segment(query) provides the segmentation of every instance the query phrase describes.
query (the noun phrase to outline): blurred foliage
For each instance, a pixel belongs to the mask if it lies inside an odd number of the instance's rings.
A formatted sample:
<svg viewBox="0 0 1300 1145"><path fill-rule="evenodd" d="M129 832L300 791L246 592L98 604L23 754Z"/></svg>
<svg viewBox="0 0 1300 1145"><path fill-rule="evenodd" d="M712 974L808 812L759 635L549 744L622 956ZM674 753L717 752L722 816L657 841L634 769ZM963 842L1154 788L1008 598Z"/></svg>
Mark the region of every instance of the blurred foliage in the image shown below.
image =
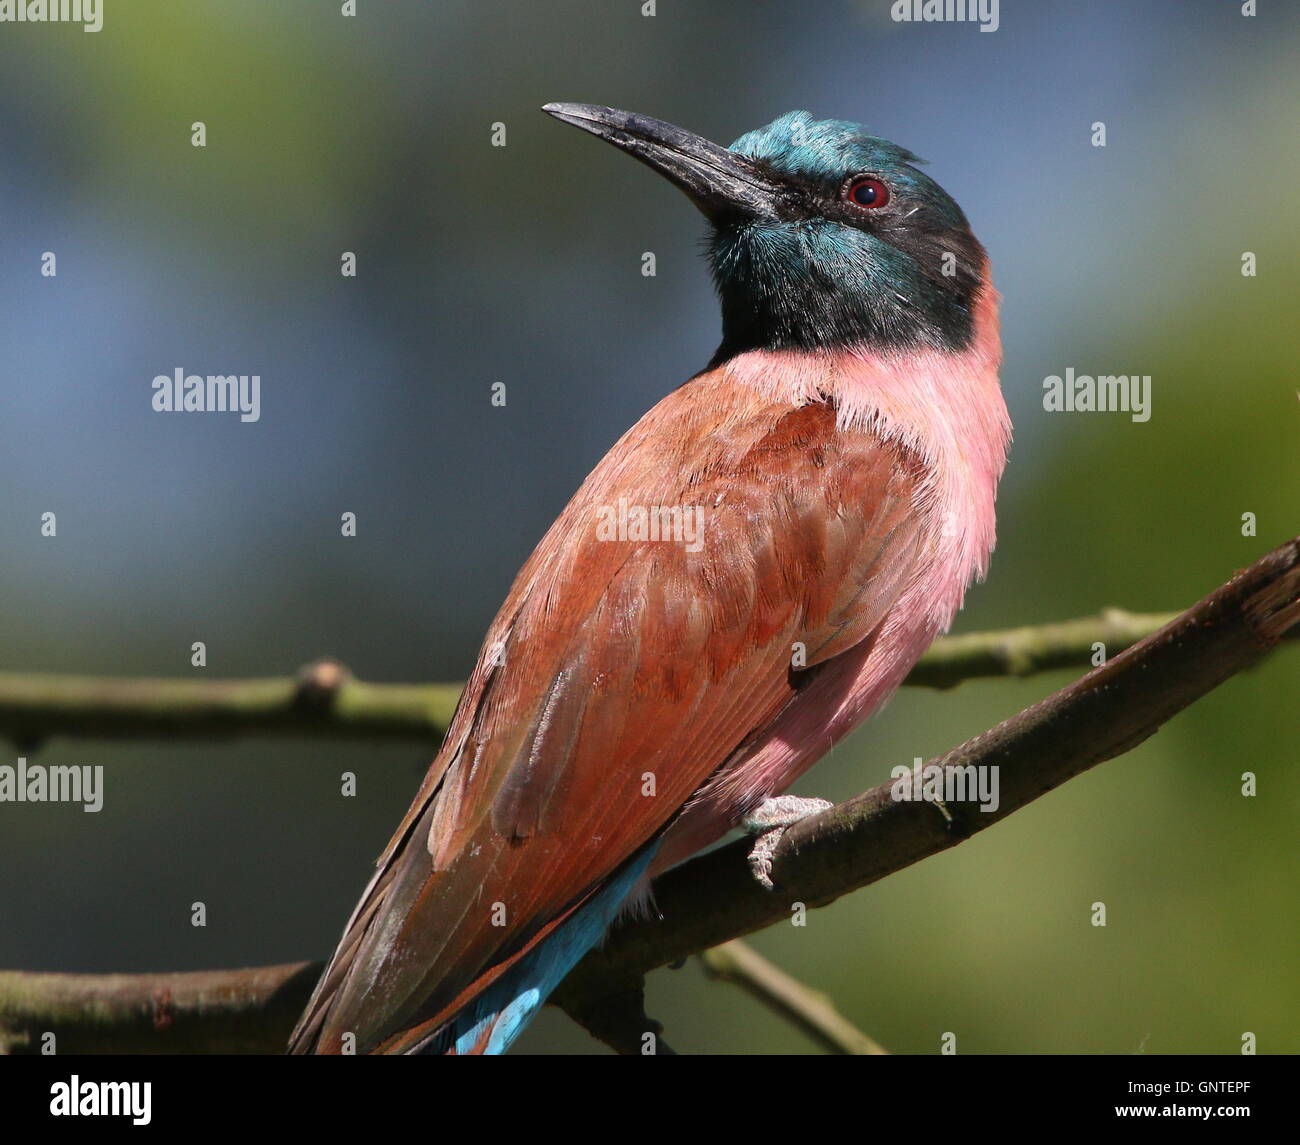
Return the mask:
<svg viewBox="0 0 1300 1145"><path fill-rule="evenodd" d="M212 674L276 674L331 652L371 679L459 678L517 567L585 472L631 420L706 360L718 328L690 207L641 169L535 113L546 99L589 99L656 113L726 141L794 106L861 121L931 158L991 251L1004 300L1005 386L1017 428L991 581L972 591L962 629L1076 616L1109 604L1155 610L1182 607L1300 527L1297 387L1296 16L1273 6L1249 21L1230 3L1002 3L1001 28L891 25L885 3L661 3L651 20L632 1L362 0L352 21L330 0L108 0L102 33L55 26L0 26L0 272L7 356L0 398L5 669L186 674L191 640L209 641ZM1248 1029L1264 1051L1297 1051L1296 654L1294 648L1209 697L1129 756L1076 780L987 834L755 942L895 1052L931 1052L953 1030L961 1052L1235 1052ZM0 808L0 858L11 878L0 904L0 965L34 969L181 969L292 960L326 954L428 760L421 751L253 742L205 747L53 742L37 758L107 766L106 809ZM841 798L998 721L1064 681L1048 677L902 696L801 783L800 792ZM652 976L651 1009L681 1051L810 1053L800 1036L692 966ZM175 368L263 373L263 424L158 418L148 411L149 379ZM1043 412L1041 378L1065 370L1152 375L1152 420ZM586 1036L548 1012L519 1048L586 1052ZM60 511L57 543L35 535L39 512ZM355 542L336 538L343 509L360 513ZM358 251L359 278L338 278L341 251ZM36 273L45 249L59 252L58 279ZM337 796L343 769L360 777L356 800ZM487 404L495 380L511 387L505 412ZM188 926L194 899L209 903L209 927ZM1087 146L1096 119L1110 128L1105 151ZM641 251L658 253L658 277L639 276ZM1243 771L1259 774L1259 797L1239 796ZM193 121L208 124L207 149L188 144ZM487 146L496 121L509 126L508 148ZM1243 250L1258 253L1258 277L1240 276ZM1241 536L1241 513L1257 513L1259 537ZM1108 927L1089 925L1096 901L1107 903Z"/></svg>

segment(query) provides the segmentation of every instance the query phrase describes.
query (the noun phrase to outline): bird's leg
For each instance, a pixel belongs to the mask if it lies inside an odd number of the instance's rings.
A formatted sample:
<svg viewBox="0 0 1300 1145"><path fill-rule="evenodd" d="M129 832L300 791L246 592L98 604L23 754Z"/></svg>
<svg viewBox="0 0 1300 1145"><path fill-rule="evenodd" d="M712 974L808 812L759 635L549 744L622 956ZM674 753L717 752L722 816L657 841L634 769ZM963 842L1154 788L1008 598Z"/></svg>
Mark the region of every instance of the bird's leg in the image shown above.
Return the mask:
<svg viewBox="0 0 1300 1145"><path fill-rule="evenodd" d="M786 795L767 799L749 812L740 822L741 830L757 837L748 857L752 873L758 882L768 890L775 889L771 877L772 860L778 844L786 829L806 818L831 808L833 804L826 800Z"/></svg>

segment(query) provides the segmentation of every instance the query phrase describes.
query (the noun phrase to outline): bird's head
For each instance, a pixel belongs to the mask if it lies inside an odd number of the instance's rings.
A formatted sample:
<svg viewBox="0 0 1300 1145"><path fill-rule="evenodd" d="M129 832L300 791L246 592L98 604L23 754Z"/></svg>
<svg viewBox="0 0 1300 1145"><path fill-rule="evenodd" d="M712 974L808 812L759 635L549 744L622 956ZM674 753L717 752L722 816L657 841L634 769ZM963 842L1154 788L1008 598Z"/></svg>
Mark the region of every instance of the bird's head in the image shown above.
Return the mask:
<svg viewBox="0 0 1300 1145"><path fill-rule="evenodd" d="M681 188L707 217L712 227L709 255L723 310L723 341L714 363L750 349L824 349L863 345L877 349L965 349L972 339L974 304L986 274L986 257L955 200L918 168L916 155L847 121L814 119L806 111L791 112L723 147L661 120L601 106L552 102L544 110L627 151Z"/></svg>

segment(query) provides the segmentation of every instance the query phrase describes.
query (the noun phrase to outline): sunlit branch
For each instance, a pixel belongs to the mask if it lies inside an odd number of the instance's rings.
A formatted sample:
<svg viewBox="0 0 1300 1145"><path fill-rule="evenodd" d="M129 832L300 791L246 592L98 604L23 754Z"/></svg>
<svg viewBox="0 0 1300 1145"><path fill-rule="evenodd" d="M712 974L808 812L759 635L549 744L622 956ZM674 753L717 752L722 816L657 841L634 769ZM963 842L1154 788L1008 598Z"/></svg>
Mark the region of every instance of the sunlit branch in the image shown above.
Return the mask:
<svg viewBox="0 0 1300 1145"><path fill-rule="evenodd" d="M1008 816L1081 772L1138 746L1171 717L1233 675L1258 662L1300 625L1300 539L1282 545L1145 639L1047 698L932 761L943 770L998 767L1000 804L986 813L975 802L945 803L896 799L891 783L883 784L790 828L776 852L772 873L777 889L767 892L750 875L745 840L721 847L673 869L655 883L656 917L624 920L600 949L590 952L551 999L622 1052L632 1052L652 1026L639 1003L645 973L790 918L792 910L817 907L955 845ZM113 1051L262 1050L281 1046L321 964L189 974L127 975L64 975L0 972L0 1040L14 1050L39 1051L42 1035L54 1032L61 1052Z"/></svg>

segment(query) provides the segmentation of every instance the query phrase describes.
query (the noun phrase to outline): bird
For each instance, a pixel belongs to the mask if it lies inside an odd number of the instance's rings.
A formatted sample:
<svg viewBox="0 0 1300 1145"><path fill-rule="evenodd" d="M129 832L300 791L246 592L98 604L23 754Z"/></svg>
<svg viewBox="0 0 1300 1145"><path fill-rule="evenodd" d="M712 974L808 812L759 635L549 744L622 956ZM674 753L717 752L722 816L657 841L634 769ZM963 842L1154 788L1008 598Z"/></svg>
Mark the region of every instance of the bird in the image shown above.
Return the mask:
<svg viewBox="0 0 1300 1145"><path fill-rule="evenodd" d="M758 837L750 860L756 880L772 889L772 851L784 828L829 804L784 794L811 765L887 700L931 642L949 628L971 582L985 576L995 539L995 499L1012 432L1000 384L999 302L986 254L958 204L924 172L916 155L852 122L792 111L724 146L646 114L564 101L541 110L628 153L684 192L707 220L707 258L721 306L722 340L707 366L659 400L601 459L527 559L491 626L435 759L377 866L290 1040L289 1053L503 1054L560 982L623 913L648 903L653 878L740 826Z"/></svg>

